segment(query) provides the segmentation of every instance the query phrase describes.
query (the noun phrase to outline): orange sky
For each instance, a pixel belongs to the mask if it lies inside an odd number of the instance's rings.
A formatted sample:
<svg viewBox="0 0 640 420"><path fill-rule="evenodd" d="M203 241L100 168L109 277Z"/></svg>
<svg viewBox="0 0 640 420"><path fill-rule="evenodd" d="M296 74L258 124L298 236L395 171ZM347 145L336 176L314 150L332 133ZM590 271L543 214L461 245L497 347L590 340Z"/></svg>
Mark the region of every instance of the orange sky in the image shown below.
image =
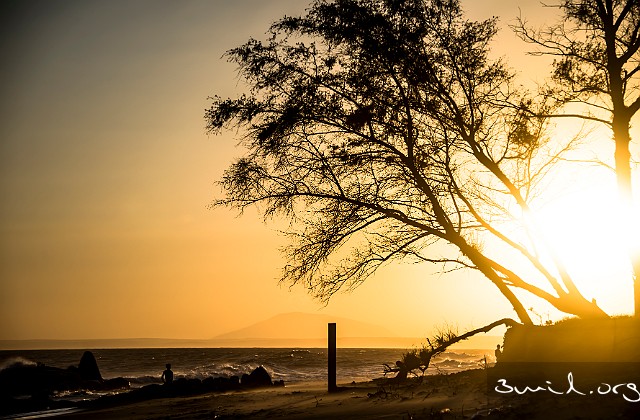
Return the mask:
<svg viewBox="0 0 640 420"><path fill-rule="evenodd" d="M137 337L208 338L286 312L301 311L327 313L378 324L405 336L425 336L435 326L448 322L466 328L477 327L514 313L489 282L472 273L437 276L432 266L388 266L352 294L338 294L325 309L299 288L278 287L277 280L283 261L276 248L284 244L272 225L265 226L252 211L240 218L225 209L207 210L207 205L218 192L213 184L233 158L239 155L232 133L214 137L206 136L203 117L208 95L234 96L242 90L232 66L220 56L252 36L261 37L272 21L286 14L299 14L307 4L303 0L169 1L31 1L2 3L0 90L0 339L53 339ZM538 1L466 0L471 17L486 18L497 14L506 25L518 14L518 4L531 20L544 21ZM542 80L546 67L521 53L523 46L507 28L494 48L529 80ZM601 292L606 310L629 313L631 307L623 280Z"/></svg>

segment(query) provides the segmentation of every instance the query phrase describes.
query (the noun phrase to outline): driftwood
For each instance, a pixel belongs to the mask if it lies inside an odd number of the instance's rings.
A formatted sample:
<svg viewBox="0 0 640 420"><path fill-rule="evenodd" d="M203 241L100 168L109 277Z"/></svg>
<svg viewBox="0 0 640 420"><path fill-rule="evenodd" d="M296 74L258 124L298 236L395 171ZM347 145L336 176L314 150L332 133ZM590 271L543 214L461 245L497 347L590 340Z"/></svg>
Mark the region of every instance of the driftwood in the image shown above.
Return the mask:
<svg viewBox="0 0 640 420"><path fill-rule="evenodd" d="M508 327L512 327L520 324L514 320L509 318L504 318L482 327L467 332L461 335L458 335L451 331L439 332L432 340L427 339L429 348L424 347L420 350L415 349L403 355L403 360L396 362L396 367L393 368L386 364L384 366L384 375L394 372L397 373L396 379L400 380L405 379L410 372L412 373L417 369L421 371L423 375L429 366L432 357L443 352L450 346L458 342L469 338L481 332L485 333L500 325L504 325Z"/></svg>
<svg viewBox="0 0 640 420"><path fill-rule="evenodd" d="M508 327L512 327L521 324L510 318L505 318L500 320L499 320L480 328L476 329L455 337L443 343L439 343L438 342L439 346L433 349L433 355L443 352L447 348L452 345L460 341L467 339L472 336L482 332L485 333L500 325L504 325Z"/></svg>

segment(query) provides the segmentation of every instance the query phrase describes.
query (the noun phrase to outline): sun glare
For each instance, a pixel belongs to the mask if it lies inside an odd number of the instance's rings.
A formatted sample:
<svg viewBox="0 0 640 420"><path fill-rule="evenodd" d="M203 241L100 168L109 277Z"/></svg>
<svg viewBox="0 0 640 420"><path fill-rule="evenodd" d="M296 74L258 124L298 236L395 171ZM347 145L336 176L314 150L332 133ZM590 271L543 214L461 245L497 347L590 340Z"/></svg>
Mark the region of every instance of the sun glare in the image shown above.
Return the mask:
<svg viewBox="0 0 640 420"><path fill-rule="evenodd" d="M628 258L630 246L638 237L637 220L622 209L618 196L615 182L603 182L599 176L588 179L582 179L575 188L567 188L567 192L540 205L532 214L537 232L536 242L546 244L564 265L587 299L596 298L601 307L610 313L626 312L628 304L625 299L631 294L632 288L630 264Z"/></svg>

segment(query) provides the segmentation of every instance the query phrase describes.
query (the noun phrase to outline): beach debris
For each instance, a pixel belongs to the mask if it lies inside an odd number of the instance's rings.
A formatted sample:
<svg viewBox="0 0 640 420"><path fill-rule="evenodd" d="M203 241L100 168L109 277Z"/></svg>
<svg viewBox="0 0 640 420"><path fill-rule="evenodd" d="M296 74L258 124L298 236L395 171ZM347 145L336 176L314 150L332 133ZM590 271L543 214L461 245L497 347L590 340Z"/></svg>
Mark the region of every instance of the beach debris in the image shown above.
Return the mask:
<svg viewBox="0 0 640 420"><path fill-rule="evenodd" d="M403 354L401 361L396 362L396 367L392 367L384 363L384 375L397 371L397 376L391 379L398 382L405 380L409 372L418 377L417 371L421 371L421 377L423 377L433 357L443 352L450 346L460 341L465 340L472 336L482 332L485 333L500 325L504 325L508 327L512 327L519 324L511 318L504 318L480 328L469 331L461 335L455 330L449 327L439 330L431 338L427 338L427 345L423 345L421 349L412 349Z"/></svg>

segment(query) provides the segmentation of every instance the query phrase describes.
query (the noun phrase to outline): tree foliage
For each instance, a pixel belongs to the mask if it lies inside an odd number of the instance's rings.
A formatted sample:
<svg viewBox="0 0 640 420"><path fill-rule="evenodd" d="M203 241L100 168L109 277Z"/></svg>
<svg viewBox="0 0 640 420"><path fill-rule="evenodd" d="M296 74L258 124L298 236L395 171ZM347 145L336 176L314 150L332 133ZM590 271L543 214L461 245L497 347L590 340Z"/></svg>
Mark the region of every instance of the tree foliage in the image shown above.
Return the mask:
<svg viewBox="0 0 640 420"><path fill-rule="evenodd" d="M600 316L605 313L582 296L562 267L546 267L525 242L503 229L505 222L525 213L541 179L563 150L552 150L544 136L545 120L528 118L527 99L517 93L512 74L502 62L488 59L489 44L496 32L496 20L466 21L457 0L318 0L302 17L286 17L272 24L267 42L252 39L227 53L250 88L248 93L235 99L214 98L205 115L210 133L232 128L241 129L246 154L226 170L221 183L227 195L213 204L241 209L258 204L266 217L283 217L291 220L290 245L285 252L289 260L283 271L283 281L303 285L325 302L339 289L356 287L384 263L403 259L447 264L480 271L508 300L523 323L532 321L513 289L523 290L548 301L562 311L583 316ZM537 280L527 278L498 254L482 247L482 237L497 241L526 261ZM541 279L547 286L535 285ZM442 242L448 247L433 247Z"/></svg>

